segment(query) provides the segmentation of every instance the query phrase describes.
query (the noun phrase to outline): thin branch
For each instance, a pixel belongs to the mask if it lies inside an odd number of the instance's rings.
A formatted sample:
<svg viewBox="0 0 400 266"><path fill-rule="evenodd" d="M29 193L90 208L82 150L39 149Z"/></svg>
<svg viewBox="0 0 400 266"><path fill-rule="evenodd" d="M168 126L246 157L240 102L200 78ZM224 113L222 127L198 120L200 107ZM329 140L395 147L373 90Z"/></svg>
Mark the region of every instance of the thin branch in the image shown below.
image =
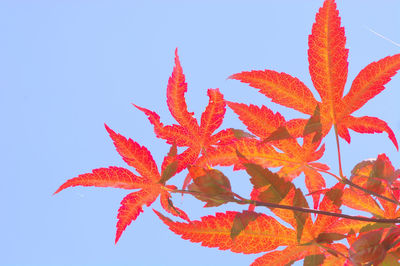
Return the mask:
<svg viewBox="0 0 400 266"><path fill-rule="evenodd" d="M341 178L334 174L328 171L313 167L309 165L306 165L311 169L328 174L332 176L340 182L350 186L354 188L362 191L366 193L377 197L390 202L397 205L400 205L400 201L399 203L397 200L389 198L385 196L379 194L373 191L371 191L360 186L354 183L345 177Z"/></svg>
<svg viewBox="0 0 400 266"><path fill-rule="evenodd" d="M242 201L246 201L248 200L244 198L237 194L233 192L231 193L240 200Z"/></svg>
<svg viewBox="0 0 400 266"><path fill-rule="evenodd" d="M383 223L400 223L400 219L387 219L375 218L371 218L360 216L353 216L345 214L331 212L312 209L292 206L287 205L283 205L263 202L251 200L249 201L251 202L243 203L244 204L250 203L257 206L264 206L270 208L275 208L286 209L295 211L299 211L307 213L314 213L324 215L331 216L348 219L362 221L370 222Z"/></svg>
<svg viewBox="0 0 400 266"><path fill-rule="evenodd" d="M270 208L275 208L284 209L303 212L308 213L313 213L330 216L348 219L368 222L385 223L400 223L400 219L391 219L371 218L359 216L354 216L338 213L331 212L299 207L287 205L283 205L272 203L263 202L254 200L249 200L239 196L240 199L234 199L236 198L229 199L225 199L229 202L234 202L243 205L252 204L256 206L262 206ZM202 192L197 191L183 190L176 189L170 192L174 193L178 193L194 195L195 194L199 194L203 196L208 198L213 199L213 197ZM236 196L238 194L232 193Z"/></svg>
<svg viewBox="0 0 400 266"><path fill-rule="evenodd" d="M364 27L366 28L371 32L385 40L399 47L400 47L400 44L398 43L396 43L396 42L381 34L380 34L372 29L366 26Z"/></svg>
<svg viewBox="0 0 400 266"><path fill-rule="evenodd" d="M343 179L342 181L343 183L360 190L368 194L370 194L377 197L390 202L397 205L400 205L400 202L396 201L398 200L391 199L385 196L381 195L377 193L364 188L354 183L348 179Z"/></svg>

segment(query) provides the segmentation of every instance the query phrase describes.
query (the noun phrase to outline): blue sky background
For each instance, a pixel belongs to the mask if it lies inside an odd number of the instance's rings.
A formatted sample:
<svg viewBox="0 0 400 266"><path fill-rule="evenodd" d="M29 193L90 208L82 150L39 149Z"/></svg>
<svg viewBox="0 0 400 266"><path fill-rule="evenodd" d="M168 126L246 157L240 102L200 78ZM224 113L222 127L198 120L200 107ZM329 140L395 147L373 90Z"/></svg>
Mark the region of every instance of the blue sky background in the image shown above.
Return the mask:
<svg viewBox="0 0 400 266"><path fill-rule="evenodd" d="M179 53L188 84L187 103L198 119L208 101L206 88L219 88L228 100L247 103L265 104L275 111L281 111L287 118L302 117L299 113L285 109L273 103L253 89L239 82L225 79L231 74L250 69L272 69L285 72L298 77L312 89L307 60L307 39L317 11L324 1L150 1L34 1L2 0L0 4L0 68L1 164L0 207L2 214L0 221L0 265L249 265L258 255L244 255L202 247L181 239L168 230L148 207L124 233L118 244L114 245L116 217L120 202L129 191L109 188L72 188L52 197L53 192L68 179L100 167L126 166L115 150L103 126L105 122L113 129L149 148L159 165L169 147L161 140L155 138L152 128L143 114L130 105L135 103L158 112L166 125L174 122L168 111L166 103L166 84L172 70L175 47L179 47ZM400 44L400 2L394 1L353 0L338 2L350 52L347 91L358 71L371 62L400 52L400 47L372 33L369 28ZM387 153L395 166L400 167L399 155L385 134L372 135L352 133L352 146L342 143L344 169L347 174L355 164L364 159L376 157L380 153ZM387 85L387 89L355 114L376 116L388 122L400 139L400 79L398 75ZM218 208L203 209L202 204L188 197L175 196L174 203L187 211L192 220L218 211L244 209L233 204ZM233 189L246 197L250 191L248 177L243 173L233 173L223 170L231 178ZM321 161L330 164L337 173L334 136L330 134L326 140L327 152ZM232 111L228 110L223 127L243 128ZM172 183L180 186L185 174L179 174ZM304 177L299 177L295 183L304 185ZM156 202L152 207L161 210Z"/></svg>

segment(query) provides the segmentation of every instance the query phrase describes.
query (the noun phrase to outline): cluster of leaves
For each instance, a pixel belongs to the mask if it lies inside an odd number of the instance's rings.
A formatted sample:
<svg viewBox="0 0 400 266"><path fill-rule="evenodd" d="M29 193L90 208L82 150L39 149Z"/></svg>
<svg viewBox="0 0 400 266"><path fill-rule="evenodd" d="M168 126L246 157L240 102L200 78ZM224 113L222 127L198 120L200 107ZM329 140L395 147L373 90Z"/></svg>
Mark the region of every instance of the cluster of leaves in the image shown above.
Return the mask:
<svg viewBox="0 0 400 266"><path fill-rule="evenodd" d="M267 107L226 101L218 89L208 89L209 102L199 123L188 110L185 100L187 86L177 52L175 52L175 65L167 87L167 106L178 124L164 125L156 112L134 105L148 117L158 138L164 139L171 147L162 164L160 172L148 149L106 127L117 151L128 165L134 168L138 175L125 168L115 167L101 168L68 180L55 193L72 186L111 187L134 190L124 198L118 211L116 243L128 225L138 217L144 205L150 206L159 196L162 208L171 215L178 217L184 221L174 221L157 211L157 216L175 233L186 239L203 245L245 254L267 252L254 261L252 265L289 265L295 261L304 259L304 265L380 265L397 265L400 258L400 171L395 169L385 154L381 154L375 159L361 162L354 167L348 179L342 172L340 161L339 136L350 143L349 129L361 133L386 133L398 150L398 145L395 135L386 122L374 117L355 117L351 114L380 92L400 68L400 54L389 56L368 65L356 76L348 93L343 98L343 93L348 71L348 51L345 47L346 38L334 0L325 0L316 17L309 40L308 58L311 80L322 101L316 100L309 88L297 78L271 70L240 72L229 77L247 84L256 89L276 103L310 115L310 119L295 119L287 121L279 112L275 113ZM171 199L171 193L182 193L189 194L206 203L204 207L215 207L230 202L249 206L248 211L237 212L231 211L203 217L197 221L192 221L184 211L175 207ZM249 200L233 192L228 178L214 166L233 166L235 170L246 170L253 188ZM324 155L325 147L322 142L333 126L338 145L339 175L332 173L326 164L318 162ZM222 123L227 106L234 111L250 133L230 128L216 132ZM304 173L305 184L313 203L311 208L302 190L296 187L292 180ZM187 170L187 175L182 189L166 184L174 175ZM370 213L369 217L342 214L342 206ZM255 212L256 205L270 208L271 215ZM328 177L337 179L337 184L327 189L325 181ZM268 168L280 168L275 174ZM185 147L183 151L178 154L178 147Z"/></svg>

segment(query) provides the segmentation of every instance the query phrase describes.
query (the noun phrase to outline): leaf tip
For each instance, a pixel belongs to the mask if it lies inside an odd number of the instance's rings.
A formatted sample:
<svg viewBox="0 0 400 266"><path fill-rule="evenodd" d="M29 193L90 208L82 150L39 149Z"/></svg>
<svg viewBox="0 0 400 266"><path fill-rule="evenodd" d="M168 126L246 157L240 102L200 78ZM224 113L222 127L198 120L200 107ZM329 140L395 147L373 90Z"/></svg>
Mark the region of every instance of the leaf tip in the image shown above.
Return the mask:
<svg viewBox="0 0 400 266"><path fill-rule="evenodd" d="M115 133L105 122L104 125L106 129L107 132L111 135L113 133Z"/></svg>
<svg viewBox="0 0 400 266"><path fill-rule="evenodd" d="M237 78L238 73L234 74L233 74L227 77L229 78L226 79L234 79L238 80L238 76Z"/></svg>
<svg viewBox="0 0 400 266"><path fill-rule="evenodd" d="M142 107L139 106L133 103L131 103L133 106L140 110L141 110Z"/></svg>
<svg viewBox="0 0 400 266"><path fill-rule="evenodd" d="M394 134L394 132L392 136L389 136L389 137L392 141L395 146L397 151L399 151L399 146L396 138Z"/></svg>
<svg viewBox="0 0 400 266"><path fill-rule="evenodd" d="M168 226L171 225L169 224L173 222L173 221L156 210L154 208L153 210L159 218L161 220Z"/></svg>
<svg viewBox="0 0 400 266"><path fill-rule="evenodd" d="M115 241L115 246L119 240L121 236L122 232L121 233L118 229L116 234Z"/></svg>
<svg viewBox="0 0 400 266"><path fill-rule="evenodd" d="M175 65L179 70L181 67L178 53L178 47L176 47L175 52Z"/></svg>
<svg viewBox="0 0 400 266"><path fill-rule="evenodd" d="M69 186L65 184L69 181L66 182L59 187L52 195L53 196L57 194L68 187L69 187Z"/></svg>

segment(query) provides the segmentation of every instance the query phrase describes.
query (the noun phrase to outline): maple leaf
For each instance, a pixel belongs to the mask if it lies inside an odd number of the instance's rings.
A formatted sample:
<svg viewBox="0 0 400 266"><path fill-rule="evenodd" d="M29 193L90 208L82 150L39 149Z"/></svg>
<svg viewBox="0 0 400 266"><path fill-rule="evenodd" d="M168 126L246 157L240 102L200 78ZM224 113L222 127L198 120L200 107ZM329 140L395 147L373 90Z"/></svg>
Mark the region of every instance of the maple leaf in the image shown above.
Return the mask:
<svg viewBox="0 0 400 266"><path fill-rule="evenodd" d="M303 258L309 263L325 260L331 265L344 263L347 255L347 249L343 244L332 243L347 237L348 232L357 232L369 223L361 221L349 220L322 214L317 215L315 222L312 221L310 214L279 208L270 208L273 213L297 230L294 230L283 225L273 218L264 214L251 211L218 213L213 216L202 217L200 221L192 221L188 223L175 222L155 210L159 218L168 226L171 231L192 242L198 242L207 247L216 247L223 250L229 249L234 252L247 254L252 253L269 252L255 260L252 265L264 265L268 262L274 265L281 265L299 260ZM293 184L257 165L244 161L247 171L251 176L251 180L257 193L256 199L263 202L299 207L307 207L307 203L300 190L295 188ZM320 210L327 212L333 212L340 213L342 192L344 185L340 183L327 191L320 205ZM199 167L194 167L189 170L198 172L195 176L204 176L206 170ZM278 246L287 246L281 251L274 251ZM216 190L214 182L212 186Z"/></svg>
<svg viewBox="0 0 400 266"><path fill-rule="evenodd" d="M304 258L308 261L320 260L322 256L314 257L308 257L314 255L323 255L324 259L332 265L343 263L347 259L339 254L347 255L347 249L343 244L331 243L346 236L340 238L336 235L352 230L359 231L359 229L367 224L366 222L354 221L350 224L348 219L341 219L334 217L335 219L326 218L325 215L317 215L317 221L313 224L309 214L308 216L305 229L308 233L306 237L304 236L301 243L298 242L296 230L291 229L283 225L272 217L261 213L257 213L249 211L237 212L228 211L225 213L216 213L214 217L210 215L201 218L201 220L188 223L178 222L173 221L155 210L154 211L158 216L175 234L179 235L184 239L199 243L203 246L208 247L215 247L221 250L231 250L232 252L248 254L272 251L263 255L254 261L252 265L285 265ZM324 198L321 204L323 210L332 210L334 207L338 212L338 201L336 191L332 195ZM278 209L274 208L273 211L279 217L283 219L291 216L293 221L293 211ZM341 232L336 234L324 233L330 230ZM286 246L286 248L280 251L274 250L280 246Z"/></svg>
<svg viewBox="0 0 400 266"><path fill-rule="evenodd" d="M172 201L171 200L171 195L168 191L164 190L161 193L160 202L164 210L177 217L179 217L189 222L190 222L190 220L186 213L182 210L174 206ZM177 189L177 187L172 185L167 185L166 187L169 189L173 190Z"/></svg>
<svg viewBox="0 0 400 266"><path fill-rule="evenodd" d="M348 65L347 59L349 50L345 48L346 38L334 0L326 0L316 16L308 43L309 47L308 53L309 71L314 86L320 96L321 102L317 101L308 87L298 79L285 73L280 73L272 70L256 71L247 71L235 74L230 77L256 88L275 103L294 109L308 115L312 115L315 108L319 104L322 127L322 132L324 136L328 133L333 125L339 136L350 143L350 137L348 129L361 133L380 133L385 132L398 150L398 145L395 135L387 123L377 118L368 116L360 117L355 117L351 114L360 108L367 102L381 92L400 68L400 54L386 57L376 62L371 63L361 70L354 80L348 93L343 97L344 87L347 79ZM292 132L297 137L302 135L303 129L306 124L306 119L296 119L287 123Z"/></svg>
<svg viewBox="0 0 400 266"><path fill-rule="evenodd" d="M231 189L231 185L229 179L221 172L215 169L206 169L199 167L195 166L191 166L189 169L189 176L193 179L193 183L189 185L189 191L199 192L193 195L200 200L207 202L204 207L215 207L233 200L233 195Z"/></svg>
<svg viewBox="0 0 400 266"><path fill-rule="evenodd" d="M400 192L398 189L398 185L397 180L400 176L400 170L395 170L389 158L384 154L380 154L376 159L363 161L359 163L353 168L350 180L357 185L393 200L396 202L400 199ZM362 191L351 188L344 189L343 204L351 208L368 212L375 216L389 218L396 218L400 216L400 210L397 204L381 198L374 199L373 196ZM380 204L376 201L378 200Z"/></svg>
<svg viewBox="0 0 400 266"><path fill-rule="evenodd" d="M119 208L117 217L118 219L115 243L117 243L121 235L128 225L138 217L143 210L143 205L150 206L157 198L161 194L160 200L163 208L170 213L188 221L190 220L183 211L173 206L169 191L176 189L174 186L164 186L165 181L176 172L170 168L176 163L174 162L175 153L172 146L170 153L164 159L162 167L162 174L160 175L156 164L151 154L146 147L140 145L136 142L121 135L116 133L105 124L106 129L111 137L118 152L126 163L134 168L141 176L136 175L127 169L119 167L100 168L94 170L90 173L80 175L67 181L56 190L55 194L69 187L80 186L110 187L128 189L140 189L139 191L131 193L124 197Z"/></svg>
<svg viewBox="0 0 400 266"><path fill-rule="evenodd" d="M267 203L273 203L304 208L308 208L308 205L300 189L296 188L293 183L288 181L276 174L258 165L248 162L244 162L247 173L251 176L250 180L254 187L252 194L252 199ZM368 223L344 219L339 219L338 217L326 215L318 215L316 220L312 225L309 213L308 214L297 211L292 211L276 208L270 208L274 213L283 220L293 226L297 231L297 237L303 241L310 241L314 239L321 242L320 234L329 233L333 233L346 234L352 229L357 231ZM342 197L344 185L340 183L327 190L323 199L319 207L319 210L336 213L340 213L340 207L342 204Z"/></svg>
<svg viewBox="0 0 400 266"><path fill-rule="evenodd" d="M265 106L260 107L253 105L240 104L240 103L227 102L227 105L238 115L240 119L249 131L261 139L265 139L270 140L266 143L250 138L244 138L233 143L224 145L210 152L198 161L198 165L224 165L222 166L234 165L234 170L243 169L236 155L236 150L240 152L247 159L264 167L282 167L278 174L285 177L289 182L304 172L305 177L306 186L311 193L325 188L325 180L317 170L327 170L330 168L324 164L316 163L323 155L325 148L323 144L319 149L320 143L320 139L316 142L313 134L308 135L303 137L303 144L301 145L293 138L281 137L289 134L290 129L285 129L288 124L285 119L279 112L275 113ZM318 208L319 194L312 194L314 204L314 208ZM281 153L275 150L273 146L283 152ZM308 120L315 124L319 124L312 120ZM307 126L305 129L309 130Z"/></svg>
<svg viewBox="0 0 400 266"><path fill-rule="evenodd" d="M237 154L244 165L247 173L251 176L250 180L254 187L252 194L252 198L254 198L264 202L279 204L282 200L284 200L291 191L293 195L292 206L308 208L308 204L301 190L296 188L293 183L282 178L261 166L251 163L239 153ZM295 226L297 233L297 240L300 242L305 224L309 217L309 214L303 212L295 211L293 213L294 220L287 220L291 225Z"/></svg>
<svg viewBox="0 0 400 266"><path fill-rule="evenodd" d="M238 137L234 130L228 129L214 133L221 125L226 111L225 107L226 105L222 95L218 89L209 89L207 93L209 97L209 102L201 117L201 122L199 126L197 119L193 117L193 113L188 112L184 95L187 91L187 85L179 59L178 54L176 49L175 54L175 65L171 76L169 79L167 89L167 104L171 114L179 124L169 125L165 126L160 122L160 118L158 114L142 107L135 105L134 106L146 114L150 122L154 127L155 134L159 138L165 139L170 144L175 144L180 147L188 147L185 151L178 155L177 159L179 163L177 170L179 172L186 168L189 164L193 164L196 160L201 152L205 154L216 146L232 142Z"/></svg>
<svg viewBox="0 0 400 266"><path fill-rule="evenodd" d="M296 232L293 230L282 225L273 218L264 214L258 214L251 212L244 211L243 213L250 216L258 216L249 222L245 229L238 234L233 241L231 237L232 226L236 215L240 213L229 211L225 213L218 213L214 216L206 216L201 218L201 221L192 221L189 223L174 222L160 213L154 210L160 219L175 233L182 236L183 239L187 239L193 242L201 242L202 246L211 247L217 247L222 250L230 250L234 252L247 254L256 253L272 250L280 246L296 245Z"/></svg>
<svg viewBox="0 0 400 266"><path fill-rule="evenodd" d="M398 251L399 246L400 228L397 226L393 226L389 228L382 228L364 233L360 233L356 240L352 244L349 250L349 260L356 265L359 265L367 263L371 265L399 265L398 261L400 258Z"/></svg>

